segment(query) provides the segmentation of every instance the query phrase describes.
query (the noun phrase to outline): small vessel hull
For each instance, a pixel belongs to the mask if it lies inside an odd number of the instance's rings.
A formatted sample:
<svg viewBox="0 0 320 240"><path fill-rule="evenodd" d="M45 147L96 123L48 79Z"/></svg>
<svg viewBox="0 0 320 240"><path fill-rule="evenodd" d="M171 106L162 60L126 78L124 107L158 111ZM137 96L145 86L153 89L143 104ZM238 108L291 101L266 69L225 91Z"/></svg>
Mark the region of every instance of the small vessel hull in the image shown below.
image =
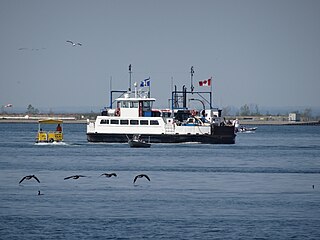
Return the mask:
<svg viewBox="0 0 320 240"><path fill-rule="evenodd" d="M146 142L139 141L129 140L128 142L130 147L135 148L150 148L151 146L151 144Z"/></svg>
<svg viewBox="0 0 320 240"><path fill-rule="evenodd" d="M251 128L241 127L237 129L237 132L242 133L254 133L255 132L257 128L255 127Z"/></svg>
<svg viewBox="0 0 320 240"><path fill-rule="evenodd" d="M63 143L63 141L56 141L52 139L51 139L47 141L40 141L36 140L35 143Z"/></svg>

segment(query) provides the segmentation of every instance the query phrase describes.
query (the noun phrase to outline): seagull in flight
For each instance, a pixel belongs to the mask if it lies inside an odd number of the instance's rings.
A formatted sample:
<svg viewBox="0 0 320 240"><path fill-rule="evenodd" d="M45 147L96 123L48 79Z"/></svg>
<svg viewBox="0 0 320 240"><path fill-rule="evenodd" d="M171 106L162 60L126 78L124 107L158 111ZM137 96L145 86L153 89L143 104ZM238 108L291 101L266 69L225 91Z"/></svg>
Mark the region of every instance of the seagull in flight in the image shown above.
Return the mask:
<svg viewBox="0 0 320 240"><path fill-rule="evenodd" d="M101 176L99 177L104 176L108 178L113 177L111 176L117 177L117 174L115 173L109 173L111 174L107 173L104 173L100 175Z"/></svg>
<svg viewBox="0 0 320 240"><path fill-rule="evenodd" d="M71 179L69 178L75 179L79 179L81 177L85 177L87 176L79 175L72 175L74 176L65 177L64 180Z"/></svg>
<svg viewBox="0 0 320 240"><path fill-rule="evenodd" d="M74 43L73 41L67 40L66 42L73 44L71 45L74 46L78 46L76 45L81 46L83 45L80 43Z"/></svg>
<svg viewBox="0 0 320 240"><path fill-rule="evenodd" d="M29 180L33 178L39 183L40 183L40 180L34 175L28 175L24 177L19 181L19 184L25 180Z"/></svg>
<svg viewBox="0 0 320 240"><path fill-rule="evenodd" d="M142 178L145 177L149 182L150 180L150 178L145 174L141 174L136 176L135 177L133 183L135 183L138 178Z"/></svg>

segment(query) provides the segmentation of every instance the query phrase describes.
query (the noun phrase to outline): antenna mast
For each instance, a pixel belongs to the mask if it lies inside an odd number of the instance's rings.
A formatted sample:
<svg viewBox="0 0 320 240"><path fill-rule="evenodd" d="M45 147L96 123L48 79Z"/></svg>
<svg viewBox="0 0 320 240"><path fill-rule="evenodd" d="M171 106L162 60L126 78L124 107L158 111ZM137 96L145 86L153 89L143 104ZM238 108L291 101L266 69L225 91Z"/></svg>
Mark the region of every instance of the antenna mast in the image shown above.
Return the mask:
<svg viewBox="0 0 320 240"><path fill-rule="evenodd" d="M193 78L194 72L193 67L192 65L190 73L191 75L191 92L193 93L194 88L193 83Z"/></svg>
<svg viewBox="0 0 320 240"><path fill-rule="evenodd" d="M131 63L129 66L129 89L127 90L131 91L131 76L132 76Z"/></svg>

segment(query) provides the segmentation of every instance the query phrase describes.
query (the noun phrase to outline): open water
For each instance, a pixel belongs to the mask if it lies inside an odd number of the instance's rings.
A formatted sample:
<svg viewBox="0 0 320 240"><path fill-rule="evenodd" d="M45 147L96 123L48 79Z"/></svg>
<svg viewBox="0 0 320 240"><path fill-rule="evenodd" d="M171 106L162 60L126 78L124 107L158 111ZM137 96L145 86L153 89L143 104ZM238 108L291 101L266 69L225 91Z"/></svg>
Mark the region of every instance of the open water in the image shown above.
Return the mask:
<svg viewBox="0 0 320 240"><path fill-rule="evenodd" d="M34 141L38 124L12 124L0 123L0 239L192 239L320 239L320 126L259 126L255 134L238 133L235 145L169 144L152 145L151 149L132 149L126 144L99 144L87 143L84 124L64 124L65 145L35 145ZM42 181L38 184L34 179L18 184L22 177L33 173ZM150 182L143 177L133 184L133 178L142 172L151 178ZM110 178L98 177L105 172L114 172L119 176ZM87 176L76 180L63 178L77 174ZM39 189L43 195L37 195Z"/></svg>

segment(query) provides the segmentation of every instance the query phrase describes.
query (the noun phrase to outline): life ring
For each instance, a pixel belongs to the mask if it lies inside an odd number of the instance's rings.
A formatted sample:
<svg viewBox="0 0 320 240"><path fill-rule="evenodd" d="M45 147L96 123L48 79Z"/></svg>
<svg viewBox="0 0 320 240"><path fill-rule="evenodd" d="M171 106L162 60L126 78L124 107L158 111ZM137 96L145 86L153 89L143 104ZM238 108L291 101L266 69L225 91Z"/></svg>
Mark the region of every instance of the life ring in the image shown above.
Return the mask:
<svg viewBox="0 0 320 240"><path fill-rule="evenodd" d="M118 107L115 112L115 116L120 116L120 109Z"/></svg>

